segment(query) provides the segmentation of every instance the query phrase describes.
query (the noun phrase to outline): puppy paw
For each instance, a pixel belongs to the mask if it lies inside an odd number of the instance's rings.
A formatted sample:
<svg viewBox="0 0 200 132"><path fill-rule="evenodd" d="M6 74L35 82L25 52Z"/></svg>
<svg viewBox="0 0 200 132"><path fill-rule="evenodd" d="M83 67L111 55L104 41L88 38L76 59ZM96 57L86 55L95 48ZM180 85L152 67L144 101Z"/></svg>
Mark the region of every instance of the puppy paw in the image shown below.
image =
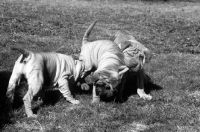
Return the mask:
<svg viewBox="0 0 200 132"><path fill-rule="evenodd" d="M145 100L151 100L152 98L152 96L148 94L147 95L144 91L144 89L138 89L137 92L140 98L144 99Z"/></svg>
<svg viewBox="0 0 200 132"><path fill-rule="evenodd" d="M83 83L82 85L81 83L81 89L84 90L89 90L89 85L87 83Z"/></svg>
<svg viewBox="0 0 200 132"><path fill-rule="evenodd" d="M80 104L80 101L78 100L71 100L70 102L73 104Z"/></svg>
<svg viewBox="0 0 200 132"><path fill-rule="evenodd" d="M100 101L100 99L93 99L91 102L93 104L101 102Z"/></svg>
<svg viewBox="0 0 200 132"><path fill-rule="evenodd" d="M37 118L37 115L35 114L31 114L33 115L27 115L29 119L30 118Z"/></svg>
<svg viewBox="0 0 200 132"><path fill-rule="evenodd" d="M152 96L147 94L141 96L139 97L145 100L151 100L152 98Z"/></svg>

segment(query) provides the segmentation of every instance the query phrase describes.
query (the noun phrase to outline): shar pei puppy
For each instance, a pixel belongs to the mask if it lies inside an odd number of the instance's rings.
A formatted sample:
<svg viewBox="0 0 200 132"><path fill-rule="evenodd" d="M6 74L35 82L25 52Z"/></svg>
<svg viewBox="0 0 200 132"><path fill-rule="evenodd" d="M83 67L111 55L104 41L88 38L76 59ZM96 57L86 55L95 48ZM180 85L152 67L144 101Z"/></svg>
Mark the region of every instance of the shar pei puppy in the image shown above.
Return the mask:
<svg viewBox="0 0 200 132"><path fill-rule="evenodd" d="M128 34L120 32L118 32L115 37L116 37L114 41L120 48L124 54L124 60L126 65L129 69L131 72L136 73L137 79L137 93L142 99L151 100L152 98L152 96L148 94L145 93L144 88L144 83L146 78L147 78L144 72L144 65L149 62L152 56L152 55L151 51L142 44L139 42L132 36Z"/></svg>
<svg viewBox="0 0 200 132"><path fill-rule="evenodd" d="M120 49L113 41L107 40L97 40L92 42L88 42L88 38L92 28L93 28L97 21L94 22L94 23L90 25L90 26L85 33L83 38L80 56L79 55L79 59L84 65L85 66L84 75L90 74L93 69L94 69L94 71L91 77L91 82L93 83L93 87L92 94L93 94L92 103L96 103L100 101L100 97L106 95L104 94L109 94L109 96L115 96L115 94L120 100L121 95L120 95L120 90L124 88L123 87L125 80L122 80L123 77L128 69L124 62L124 56ZM106 92L106 91L110 91L111 92ZM116 95L117 92L119 95Z"/></svg>
<svg viewBox="0 0 200 132"><path fill-rule="evenodd" d="M21 77L24 76L27 80L28 86L28 90L26 94L23 98L24 105L25 107L25 111L28 117L37 117L37 115L33 114L31 107L31 103L35 95L44 90L52 89L57 88L67 100L73 104L80 104L79 100L74 99L70 91L69 87L69 83L71 83L75 82L80 75L82 71L82 64L79 60L75 60L70 56L68 56L63 54L52 52L47 52L35 53L24 49L18 48L12 48L12 50L16 50L20 52L21 54L15 63L9 82L6 95L7 95L10 106L13 101L15 89L17 85L19 85Z"/></svg>

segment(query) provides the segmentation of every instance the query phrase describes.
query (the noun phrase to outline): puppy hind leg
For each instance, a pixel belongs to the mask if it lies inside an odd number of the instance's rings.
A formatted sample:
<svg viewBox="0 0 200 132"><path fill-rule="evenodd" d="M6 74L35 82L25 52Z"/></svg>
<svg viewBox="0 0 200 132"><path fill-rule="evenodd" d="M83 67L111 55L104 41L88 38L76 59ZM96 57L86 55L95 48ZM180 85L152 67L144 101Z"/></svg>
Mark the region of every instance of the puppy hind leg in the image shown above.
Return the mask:
<svg viewBox="0 0 200 132"><path fill-rule="evenodd" d="M137 87L137 93L139 96L141 98L145 100L151 100L152 98L152 96L148 94L145 93L144 88L144 76L145 74L143 69L141 70L139 70L137 74L137 85L138 89Z"/></svg>
<svg viewBox="0 0 200 132"><path fill-rule="evenodd" d="M34 75L32 78L28 78L28 90L26 94L23 98L24 105L25 107L25 111L29 119L31 117L33 118L37 118L37 116L35 113L34 115L31 107L31 103L33 99L33 98L42 88L43 83L43 79L41 75L40 74L36 74L38 75Z"/></svg>
<svg viewBox="0 0 200 132"><path fill-rule="evenodd" d="M36 86L32 85L29 85L29 88L26 94L23 99L25 108L25 111L28 117L28 118L33 117L33 118L37 118L37 115L33 114L32 108L31 107L31 103L33 99L33 98L38 92L41 88L41 85L39 84L34 85Z"/></svg>
<svg viewBox="0 0 200 132"><path fill-rule="evenodd" d="M28 118L32 117L35 118L38 116L34 114L33 113L33 112L31 108L31 104L33 97L33 92L30 90L29 89L23 99L25 108L25 112L26 112Z"/></svg>
<svg viewBox="0 0 200 132"><path fill-rule="evenodd" d="M68 101L72 103L73 104L78 104L81 102L78 100L74 99L70 91L68 81L65 79L61 81L63 82L58 85L60 86L59 90L63 95L66 99Z"/></svg>

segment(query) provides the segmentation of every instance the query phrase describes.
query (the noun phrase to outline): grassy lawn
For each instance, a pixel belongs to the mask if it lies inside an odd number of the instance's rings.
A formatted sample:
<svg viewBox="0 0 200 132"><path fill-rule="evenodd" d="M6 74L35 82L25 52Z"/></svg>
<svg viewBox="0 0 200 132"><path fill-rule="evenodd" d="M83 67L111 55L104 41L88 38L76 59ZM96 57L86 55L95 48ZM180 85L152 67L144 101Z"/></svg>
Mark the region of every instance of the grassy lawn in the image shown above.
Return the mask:
<svg viewBox="0 0 200 132"><path fill-rule="evenodd" d="M0 98L0 131L9 132L15 131L25 132L29 131L38 132L119 132L171 132L175 131L182 132L196 132L200 131L200 69L200 3L194 2L156 2L143 1L99 0L52 0L2 0L0 3L0 79L1 83ZM151 77L154 85L146 87L159 87L161 90L154 90L149 93L154 97L151 101L146 101L139 98L137 94L133 94L126 102L121 104L113 102L103 102L93 105L90 103L92 98L91 93L76 94L76 98L82 101L80 105L74 106L69 103L56 92L51 93L47 93L50 98L47 104L36 109L38 115L38 119L28 119L25 114L24 108L22 102L22 98L27 85L23 82L16 94L14 116L11 120L6 117L6 113L4 101L8 81L15 61L20 54L10 50L10 46L19 46L34 51L56 51L66 54L78 54L80 51L81 43L83 35L88 26L96 19L99 20L91 34L90 40L103 39L109 39L113 40L115 32L119 30L127 30L139 41L152 50L156 54L146 69L147 74ZM135 89L134 85L127 85L127 88ZM33 104L35 106L40 102L36 100Z"/></svg>

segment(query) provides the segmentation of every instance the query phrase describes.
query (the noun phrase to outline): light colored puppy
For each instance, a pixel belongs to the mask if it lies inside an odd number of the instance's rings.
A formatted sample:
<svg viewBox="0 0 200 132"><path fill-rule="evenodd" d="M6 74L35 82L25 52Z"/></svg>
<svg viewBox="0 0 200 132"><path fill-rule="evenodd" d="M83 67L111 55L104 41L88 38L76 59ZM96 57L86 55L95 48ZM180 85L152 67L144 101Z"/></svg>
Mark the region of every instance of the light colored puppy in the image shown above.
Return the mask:
<svg viewBox="0 0 200 132"><path fill-rule="evenodd" d="M34 96L40 92L40 91L45 89L45 90L49 89L56 88L61 92L66 99L67 100L73 104L80 104L79 100L74 99L69 89L69 83L71 83L75 82L81 73L82 71L82 64L79 60L75 60L70 56L53 52L47 52L35 53L24 49L18 48L12 48L12 50L16 50L20 52L21 54L17 61L15 63L9 82L6 95L7 95L9 101L11 102L13 101L15 89L17 85L19 85L21 77L24 76L27 80L28 86L28 90L26 94L23 98L24 105L25 107L25 111L28 117L37 117L37 115L33 114L32 110L31 109L31 102Z"/></svg>
<svg viewBox="0 0 200 132"><path fill-rule="evenodd" d="M137 74L137 92L140 97L140 98L150 100L152 99L152 96L145 93L144 90L144 83L145 77L144 68L143 68L145 64L149 62L152 56L152 55L151 51L139 42L132 36L126 33L118 32L114 41L120 48L124 54L125 58L124 59L125 63L130 70L131 71Z"/></svg>
<svg viewBox="0 0 200 132"><path fill-rule="evenodd" d="M109 40L99 40L91 42L88 42L88 38L91 31L97 21L95 21L88 29L85 33L83 39L80 56L79 55L79 60L83 62L85 67L84 69L85 69L84 73L87 74L85 73L91 72L92 69L96 69L95 70L92 76L93 88L93 96L92 103L94 103L99 102L100 98L100 94L96 92L103 90L104 89L109 89L109 87L111 91L115 91L115 90L119 91L124 88L123 87L125 80L121 81L122 78L124 74L128 69L124 62L124 56L119 47L113 42ZM122 83L120 87L117 86ZM120 94L119 97L120 99Z"/></svg>

